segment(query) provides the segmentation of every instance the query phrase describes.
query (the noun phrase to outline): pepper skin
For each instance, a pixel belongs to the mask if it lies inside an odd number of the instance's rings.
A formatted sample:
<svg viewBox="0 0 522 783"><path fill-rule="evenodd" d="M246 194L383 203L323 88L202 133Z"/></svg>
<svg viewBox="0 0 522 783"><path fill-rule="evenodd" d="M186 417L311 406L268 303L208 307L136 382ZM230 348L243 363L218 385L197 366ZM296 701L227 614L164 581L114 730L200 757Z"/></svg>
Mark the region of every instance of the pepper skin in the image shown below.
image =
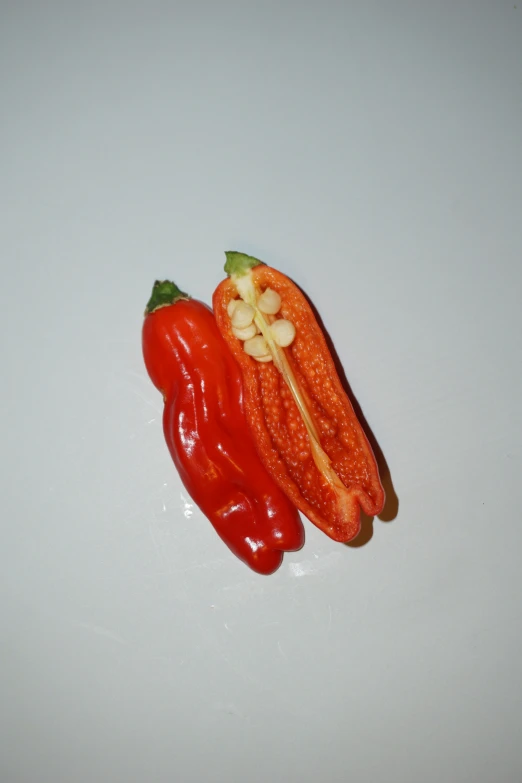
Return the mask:
<svg viewBox="0 0 522 783"><path fill-rule="evenodd" d="M297 511L265 470L256 452L244 414L241 373L221 337L211 310L201 302L191 299L170 282L156 282L145 315L142 334L143 355L149 376L164 398L163 428L168 447L187 491L233 553L260 575L273 573L282 562L283 552L301 549L304 541L304 531Z"/></svg>
<svg viewBox="0 0 522 783"><path fill-rule="evenodd" d="M334 540L345 542L354 538L360 531L360 509L370 516L380 513L384 504L384 494L373 452L340 381L323 334L306 299L294 283L278 271L249 256L229 251L225 268L230 277L218 285L213 298L214 313L220 331L241 368L245 392L245 410L259 455L265 467L296 506L318 527ZM259 340L270 352L257 360L247 353L247 346L233 333L230 313L235 311L230 302L238 296L254 309L254 325L261 334L256 337L256 351L259 357ZM293 341L288 347L278 347L272 326L278 319L289 320L295 329L288 339ZM276 316L262 313L260 296L267 288L272 298L280 296L280 308Z"/></svg>

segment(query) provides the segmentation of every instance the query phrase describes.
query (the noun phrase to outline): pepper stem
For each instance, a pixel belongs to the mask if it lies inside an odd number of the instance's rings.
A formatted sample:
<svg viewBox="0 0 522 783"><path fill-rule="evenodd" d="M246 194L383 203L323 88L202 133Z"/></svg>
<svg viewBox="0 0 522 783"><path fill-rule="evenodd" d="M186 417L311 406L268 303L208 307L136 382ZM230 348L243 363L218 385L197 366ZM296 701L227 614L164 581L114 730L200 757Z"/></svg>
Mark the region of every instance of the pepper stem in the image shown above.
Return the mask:
<svg viewBox="0 0 522 783"><path fill-rule="evenodd" d="M252 268L263 263L259 260L251 256L235 251L225 251L226 259L227 259L224 268L225 272L230 276L240 277L246 274Z"/></svg>
<svg viewBox="0 0 522 783"><path fill-rule="evenodd" d="M155 281L150 298L146 306L145 315L155 312L159 308L174 304L181 299L190 299L189 295L181 291L175 283L167 280L163 281Z"/></svg>

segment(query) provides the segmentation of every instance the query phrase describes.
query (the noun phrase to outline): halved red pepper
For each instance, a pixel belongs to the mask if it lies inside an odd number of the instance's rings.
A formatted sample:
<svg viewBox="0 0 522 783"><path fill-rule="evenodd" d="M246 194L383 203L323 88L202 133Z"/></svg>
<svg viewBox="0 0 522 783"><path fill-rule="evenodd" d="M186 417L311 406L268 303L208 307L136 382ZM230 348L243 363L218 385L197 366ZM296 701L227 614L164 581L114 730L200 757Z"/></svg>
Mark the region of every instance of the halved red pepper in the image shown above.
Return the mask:
<svg viewBox="0 0 522 783"><path fill-rule="evenodd" d="M266 468L296 506L317 526L333 539L344 542L353 539L360 531L360 509L370 516L380 513L384 504L384 494L373 452L340 381L323 334L306 299L296 285L283 274L252 257L236 252L228 252L225 270L230 276L218 285L213 298L213 308L220 331L241 368L245 390L245 409L258 452Z"/></svg>
<svg viewBox="0 0 522 783"><path fill-rule="evenodd" d="M193 500L212 523L217 532L233 553L258 573L269 574L276 570L282 561L284 551L298 550L304 543L304 531L297 511L264 468L255 449L243 409L243 391L240 371L219 333L213 314L207 306L190 298L169 281L156 282L146 310L142 334L143 355L150 378L163 395L165 401L163 424L166 441L183 483Z"/></svg>

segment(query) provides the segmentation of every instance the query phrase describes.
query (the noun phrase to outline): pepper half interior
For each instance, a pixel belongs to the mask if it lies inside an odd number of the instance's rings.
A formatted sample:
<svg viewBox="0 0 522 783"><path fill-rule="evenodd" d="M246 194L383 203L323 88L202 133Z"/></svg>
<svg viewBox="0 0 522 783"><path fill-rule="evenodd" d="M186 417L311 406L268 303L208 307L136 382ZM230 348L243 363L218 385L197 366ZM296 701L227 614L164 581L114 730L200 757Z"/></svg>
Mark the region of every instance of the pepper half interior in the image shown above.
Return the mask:
<svg viewBox="0 0 522 783"><path fill-rule="evenodd" d="M331 460L324 450L316 427L284 349L292 344L296 336L296 327L291 321L277 317L282 305L281 297L277 292L268 287L261 291L256 286L250 269L244 274L231 276L240 298L229 300L227 311L231 321L232 332L243 344L244 351L256 361L263 363L272 361L281 374L295 402L305 427L309 442L311 454L316 467L334 494L335 500L335 516L342 525L342 519L351 520L353 515L353 496L333 469Z"/></svg>

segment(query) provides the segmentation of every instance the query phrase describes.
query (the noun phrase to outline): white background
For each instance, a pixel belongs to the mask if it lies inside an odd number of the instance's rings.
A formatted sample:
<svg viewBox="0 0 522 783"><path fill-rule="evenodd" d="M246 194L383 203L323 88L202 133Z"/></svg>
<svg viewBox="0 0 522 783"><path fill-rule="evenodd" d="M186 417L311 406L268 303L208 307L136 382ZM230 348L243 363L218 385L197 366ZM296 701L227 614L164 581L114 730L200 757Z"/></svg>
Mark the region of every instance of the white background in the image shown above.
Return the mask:
<svg viewBox="0 0 522 783"><path fill-rule="evenodd" d="M0 243L2 328L0 770L4 783L316 782L515 782L522 778L520 661L521 639L522 376L522 5L506 2L217 2L3 2L0 7ZM161 427L161 399L144 372L140 342L142 315L154 278L170 277L207 303L220 278L226 248L253 253L298 281L323 316L351 385L391 472L385 518L365 525L362 547L337 545L306 522L306 545L269 578L257 577L231 555L186 496L165 447Z"/></svg>

